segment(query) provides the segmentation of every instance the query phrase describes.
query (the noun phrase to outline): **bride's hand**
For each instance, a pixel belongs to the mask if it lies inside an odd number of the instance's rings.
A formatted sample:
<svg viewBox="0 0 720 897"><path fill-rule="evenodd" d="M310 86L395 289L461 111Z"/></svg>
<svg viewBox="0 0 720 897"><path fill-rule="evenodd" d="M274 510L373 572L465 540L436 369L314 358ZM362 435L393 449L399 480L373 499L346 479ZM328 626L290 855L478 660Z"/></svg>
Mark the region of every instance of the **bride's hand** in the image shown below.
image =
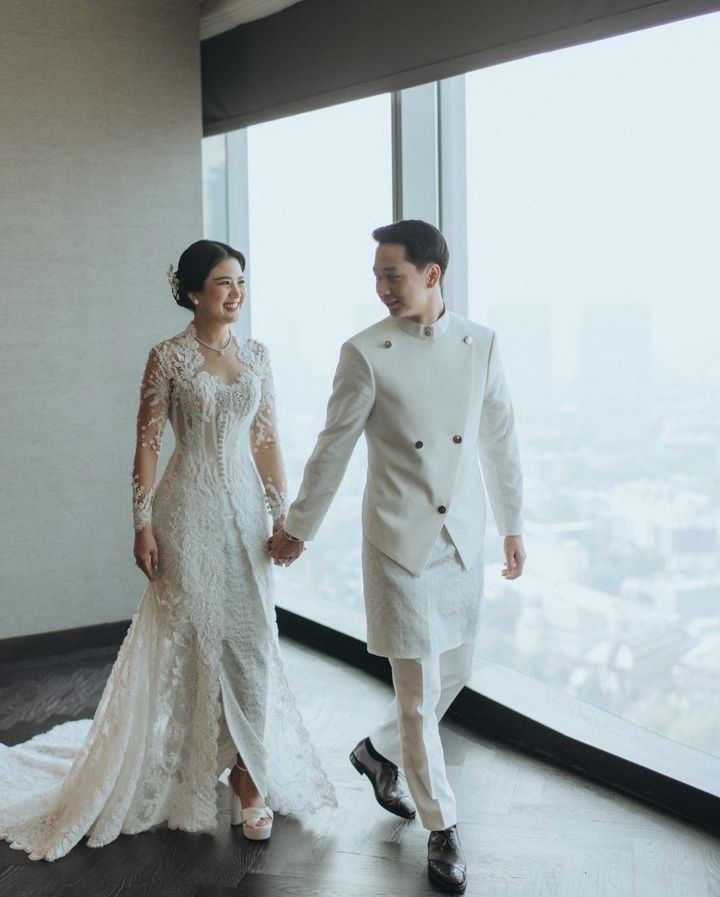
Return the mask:
<svg viewBox="0 0 720 897"><path fill-rule="evenodd" d="M157 572L159 559L158 548L151 526L146 526L144 529L136 533L133 552L136 564L141 571L146 575L149 580L152 580Z"/></svg>
<svg viewBox="0 0 720 897"><path fill-rule="evenodd" d="M305 551L305 546L302 540L293 538L282 528L275 532L269 543L269 550L272 560L275 565L288 567L292 563Z"/></svg>

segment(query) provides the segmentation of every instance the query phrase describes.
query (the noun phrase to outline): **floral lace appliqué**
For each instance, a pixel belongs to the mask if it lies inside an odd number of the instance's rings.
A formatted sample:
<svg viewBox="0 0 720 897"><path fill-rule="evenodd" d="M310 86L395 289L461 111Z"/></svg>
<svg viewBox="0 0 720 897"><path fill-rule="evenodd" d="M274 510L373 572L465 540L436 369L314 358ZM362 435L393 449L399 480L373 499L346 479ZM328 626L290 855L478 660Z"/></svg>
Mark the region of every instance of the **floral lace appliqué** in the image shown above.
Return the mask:
<svg viewBox="0 0 720 897"><path fill-rule="evenodd" d="M274 517L285 510L287 488L278 439L269 355L263 345L251 339L237 343L237 353L244 372L232 385L203 374L204 357L198 350L191 325L185 332L152 348L143 377L133 478L133 519L136 529L151 523L158 547L159 570L146 589L92 722L63 724L34 747L0 748L0 835L36 859L57 859L85 836L90 847L106 844L122 833L136 833L161 823L188 831L210 831L217 825L216 789L218 776L233 763L238 749L270 806L278 812L302 815L334 803L334 793L311 743L286 680L278 646L272 564L267 551L268 509ZM165 422L170 422L176 444L161 479L154 485Z"/></svg>

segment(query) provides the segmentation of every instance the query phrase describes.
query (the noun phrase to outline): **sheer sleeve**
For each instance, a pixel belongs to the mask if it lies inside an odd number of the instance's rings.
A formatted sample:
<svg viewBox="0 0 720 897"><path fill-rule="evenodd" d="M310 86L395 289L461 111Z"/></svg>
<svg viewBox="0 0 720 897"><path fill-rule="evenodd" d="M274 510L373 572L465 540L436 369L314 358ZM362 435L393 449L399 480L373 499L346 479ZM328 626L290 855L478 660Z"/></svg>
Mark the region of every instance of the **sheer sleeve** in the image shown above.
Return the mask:
<svg viewBox="0 0 720 897"><path fill-rule="evenodd" d="M251 427L251 447L254 461L264 488L267 508L274 521L284 518L287 511L287 484L282 454L280 449L272 374L268 353L264 346L258 343L259 363L261 386L260 402Z"/></svg>
<svg viewBox="0 0 720 897"><path fill-rule="evenodd" d="M141 384L139 409L138 413L136 445L132 479L132 501L134 530L138 532L151 523L153 495L156 472L163 434L168 415L170 388L170 381L163 368L157 346L150 352Z"/></svg>

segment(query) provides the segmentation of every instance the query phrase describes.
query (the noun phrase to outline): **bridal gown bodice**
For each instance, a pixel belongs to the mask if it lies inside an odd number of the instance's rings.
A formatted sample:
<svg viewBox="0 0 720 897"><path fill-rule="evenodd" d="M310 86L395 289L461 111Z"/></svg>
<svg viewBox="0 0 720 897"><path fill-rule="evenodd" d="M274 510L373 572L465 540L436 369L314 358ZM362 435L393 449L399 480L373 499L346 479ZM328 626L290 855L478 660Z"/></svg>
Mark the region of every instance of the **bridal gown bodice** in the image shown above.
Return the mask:
<svg viewBox="0 0 720 897"><path fill-rule="evenodd" d="M218 513L230 508L240 515L256 516L265 510L256 470L250 455L251 435L256 444L269 437L270 421L262 415L269 415L272 399L268 391L269 372L264 347L253 341L246 341L236 352L246 367L234 383L226 384L215 375L200 369L206 360L185 337L158 346L157 358L163 369L154 373L156 394L166 411L175 436L175 448L156 494L156 500L200 503L205 511Z"/></svg>
<svg viewBox="0 0 720 897"><path fill-rule="evenodd" d="M0 744L0 789L7 798L0 810L0 836L35 859L55 859L67 853L84 835L92 847L109 843L121 833L138 833L162 822L187 831L211 831L217 823L217 776L233 763L238 750L262 794L277 812L301 814L336 803L333 790L321 767L286 680L279 651L273 598L272 567L267 548L269 518L283 515L285 484L278 446L269 358L263 345L250 339L235 344L239 375L229 384L208 372L191 323L185 332L152 348L143 378L138 423L138 450L133 477L133 514L136 531L150 523L159 548L159 570L146 588L108 680L93 720L69 722L12 749ZM155 467L165 426L169 420L176 443L161 479L155 488Z"/></svg>
<svg viewBox="0 0 720 897"><path fill-rule="evenodd" d="M136 470L136 529L150 518L160 551L160 575L156 584L157 598L181 616L188 616L200 628L209 624L208 617L224 612L226 600L226 584L219 575L226 547L224 535L229 527L235 529L247 552L257 583L267 591L271 572L266 550L268 504L283 504L280 471L265 471L265 482L261 482L254 458L277 441L271 373L266 349L255 340L245 340L236 350L242 372L228 385L206 369L191 324L182 334L155 347L150 354L143 383L139 421L143 444L158 453L165 419L171 423L176 445L160 482L152 494L152 484L141 482L139 501ZM174 570L180 575L181 583L168 573ZM272 609L272 602L265 602L267 611Z"/></svg>

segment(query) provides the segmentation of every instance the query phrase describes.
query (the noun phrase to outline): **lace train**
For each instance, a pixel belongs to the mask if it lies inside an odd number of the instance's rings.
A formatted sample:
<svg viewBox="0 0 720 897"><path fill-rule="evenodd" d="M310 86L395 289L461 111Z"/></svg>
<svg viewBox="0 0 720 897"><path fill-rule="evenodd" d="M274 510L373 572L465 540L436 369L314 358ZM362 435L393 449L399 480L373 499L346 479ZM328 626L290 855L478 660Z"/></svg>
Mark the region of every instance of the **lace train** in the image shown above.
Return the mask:
<svg viewBox="0 0 720 897"><path fill-rule="evenodd" d="M205 738L192 739L205 744L200 753L212 750L214 757L201 782L183 774L182 759L188 732L181 717L170 718L169 706L151 684L168 680L179 662L172 636L162 628L162 612L149 589L132 623L104 691L94 719L66 722L15 747L0 746L0 834L13 848L25 850L33 860L54 860L66 854L86 834L88 846L100 847L114 840L121 833L134 834L166 821L169 827L192 832L214 830L217 819L215 787L219 774L233 762L235 748L224 725L220 727L213 745ZM281 814L292 813L302 817L322 807L336 806L334 792L321 767L285 679L276 643L272 646L274 673L268 699L269 712L264 745L268 804Z"/></svg>
<svg viewBox="0 0 720 897"><path fill-rule="evenodd" d="M251 339L238 346L237 357L244 370L235 382L227 385L205 372L191 324L182 334L153 348L143 382L135 476L135 526L151 524L158 544L160 564L157 576L147 587L112 670L93 720L67 723L14 748L0 745L0 836L35 859L58 859L86 835L90 846L103 846L122 833L138 833L160 823L193 832L213 830L217 822L216 787L219 774L232 764L237 748L273 810L303 816L317 808L336 805L333 788L322 770L287 683L279 651L273 601L272 568L267 552L268 522L266 499L278 514L283 512L284 475L278 447L271 376L267 351ZM174 429L176 446L160 482L154 489L155 461L166 418Z"/></svg>

